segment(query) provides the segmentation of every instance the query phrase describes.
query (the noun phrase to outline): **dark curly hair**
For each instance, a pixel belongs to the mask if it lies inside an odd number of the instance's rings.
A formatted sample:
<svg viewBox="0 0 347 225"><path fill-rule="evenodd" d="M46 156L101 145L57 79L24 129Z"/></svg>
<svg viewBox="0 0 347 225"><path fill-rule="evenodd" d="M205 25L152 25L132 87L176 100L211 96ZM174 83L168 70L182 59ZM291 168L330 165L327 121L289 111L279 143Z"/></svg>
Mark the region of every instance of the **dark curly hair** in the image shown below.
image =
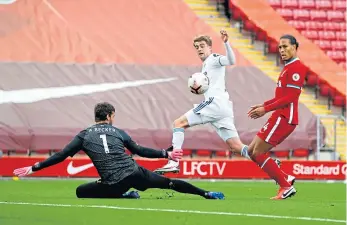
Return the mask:
<svg viewBox="0 0 347 225"><path fill-rule="evenodd" d="M95 105L94 110L95 122L98 122L107 120L107 115L111 116L114 111L115 113L115 109L113 105L109 103L105 102L102 102Z"/></svg>

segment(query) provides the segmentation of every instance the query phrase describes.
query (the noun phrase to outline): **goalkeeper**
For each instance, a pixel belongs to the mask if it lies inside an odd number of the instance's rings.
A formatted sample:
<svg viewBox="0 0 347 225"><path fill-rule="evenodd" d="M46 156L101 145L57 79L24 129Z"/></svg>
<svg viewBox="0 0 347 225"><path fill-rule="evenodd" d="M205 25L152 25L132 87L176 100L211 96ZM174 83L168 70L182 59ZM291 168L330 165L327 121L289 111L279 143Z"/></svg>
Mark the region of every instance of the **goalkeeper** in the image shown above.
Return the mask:
<svg viewBox="0 0 347 225"><path fill-rule="evenodd" d="M87 154L96 168L101 179L95 182L83 184L77 187L76 194L78 198L140 198L138 192L134 191L127 192L131 188L144 191L150 188L171 189L178 192L199 195L207 199L224 199L223 193L203 190L184 181L175 179L171 179L157 174L142 167L137 164L132 157L125 153L125 147L131 152L142 157L153 158L167 158L171 160L179 160L183 155L182 150L172 150L172 147L165 150L159 150L143 147L135 143L127 133L116 127L112 126L115 116L115 109L111 104L103 102L96 105L94 109L95 124L79 132L69 144L61 151L53 155L47 159L32 166L15 169L13 173L17 176L25 176L61 162L70 156L71 157L81 150Z"/></svg>

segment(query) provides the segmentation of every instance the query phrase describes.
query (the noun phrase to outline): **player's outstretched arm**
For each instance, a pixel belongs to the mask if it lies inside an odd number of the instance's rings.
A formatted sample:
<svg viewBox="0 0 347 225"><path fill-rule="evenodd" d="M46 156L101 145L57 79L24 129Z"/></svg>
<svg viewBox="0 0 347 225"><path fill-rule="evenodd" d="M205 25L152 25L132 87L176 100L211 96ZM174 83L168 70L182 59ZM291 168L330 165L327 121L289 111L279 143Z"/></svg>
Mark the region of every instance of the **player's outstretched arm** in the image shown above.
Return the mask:
<svg viewBox="0 0 347 225"><path fill-rule="evenodd" d="M158 150L141 146L136 143L132 140L131 140L127 142L126 146L128 150L134 154L138 155L142 157L149 158L169 158L175 160L175 161L181 158L183 154L183 152L184 151L175 149L174 151L172 148L172 146L166 149Z"/></svg>
<svg viewBox="0 0 347 225"><path fill-rule="evenodd" d="M14 175L19 176L26 176L31 174L34 172L45 168L59 163L65 160L68 156L72 156L76 154L78 151L82 149L82 146L83 140L80 135L77 135L63 150L53 155L45 160L41 162L36 163L35 165L26 167L19 168L14 170Z"/></svg>
<svg viewBox="0 0 347 225"><path fill-rule="evenodd" d="M225 30L221 30L220 32L222 41L224 42L224 44L226 51L226 56L221 56L219 59L219 61L220 65L225 66L230 65L234 65L236 62L236 58L233 50L230 45L228 41L228 34Z"/></svg>
<svg viewBox="0 0 347 225"><path fill-rule="evenodd" d="M125 147L132 153L142 157L149 158L169 158L175 160L175 161L179 159L183 156L183 151L181 150L173 150L173 148L171 145L168 149L158 150L141 146L136 143L132 139L127 133L122 130L120 130L120 134L122 135Z"/></svg>

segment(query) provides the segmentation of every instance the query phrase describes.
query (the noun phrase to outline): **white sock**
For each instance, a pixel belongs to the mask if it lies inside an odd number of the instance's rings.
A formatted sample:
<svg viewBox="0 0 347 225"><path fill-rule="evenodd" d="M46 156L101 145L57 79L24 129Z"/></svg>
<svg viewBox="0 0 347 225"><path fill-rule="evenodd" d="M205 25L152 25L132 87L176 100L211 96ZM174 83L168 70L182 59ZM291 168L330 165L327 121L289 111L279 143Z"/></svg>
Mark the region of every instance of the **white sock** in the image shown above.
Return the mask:
<svg viewBox="0 0 347 225"><path fill-rule="evenodd" d="M184 128L174 128L173 130L173 134L172 141L173 149L182 149L182 147L184 140Z"/></svg>
<svg viewBox="0 0 347 225"><path fill-rule="evenodd" d="M246 145L245 144L242 148L241 152L241 156L243 156L249 159L250 159L250 157L248 153L248 146Z"/></svg>

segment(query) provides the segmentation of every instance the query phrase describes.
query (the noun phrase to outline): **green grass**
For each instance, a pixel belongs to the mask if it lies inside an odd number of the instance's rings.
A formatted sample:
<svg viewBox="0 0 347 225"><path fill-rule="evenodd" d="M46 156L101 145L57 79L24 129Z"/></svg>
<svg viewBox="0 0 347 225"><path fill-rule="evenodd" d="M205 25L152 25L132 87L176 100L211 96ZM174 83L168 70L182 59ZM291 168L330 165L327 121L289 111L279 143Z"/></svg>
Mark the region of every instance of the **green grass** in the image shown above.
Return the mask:
<svg viewBox="0 0 347 225"><path fill-rule="evenodd" d="M86 181L79 180L22 180L18 181L6 180L0 180L0 202L6 202L49 203L53 204L113 206L133 208L142 208L165 209L188 210L212 212L226 212L248 214L255 214L300 217L321 218L341 220L346 220L346 185L341 183L303 183L297 182L296 187L298 191L297 195L289 200L281 201L275 201L268 199L276 193L277 187L273 182L192 182L200 187L209 190L223 191L227 200L206 200L200 197L175 193L173 197L168 197L167 193L173 192L154 189L144 192L140 192L142 198L137 200L117 199L76 199L75 194L75 188ZM178 225L187 224L191 225L252 224L280 225L321 224L343 224L334 222L278 218L270 218L228 215L218 215L172 212L127 210L121 209L77 207L61 207L26 205L0 204L0 225L7 225L56 225L85 225L98 224L103 225L110 224L169 225L173 224Z"/></svg>

